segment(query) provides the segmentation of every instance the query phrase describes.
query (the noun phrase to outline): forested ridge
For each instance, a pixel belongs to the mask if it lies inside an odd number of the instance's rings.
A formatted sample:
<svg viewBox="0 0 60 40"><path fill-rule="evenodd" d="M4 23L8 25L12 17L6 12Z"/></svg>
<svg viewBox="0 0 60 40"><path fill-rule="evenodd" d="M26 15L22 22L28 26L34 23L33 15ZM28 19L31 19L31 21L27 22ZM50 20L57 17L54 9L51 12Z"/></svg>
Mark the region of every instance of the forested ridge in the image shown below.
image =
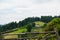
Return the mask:
<svg viewBox="0 0 60 40"><path fill-rule="evenodd" d="M51 21L52 19L56 18L60 18L60 16L53 16L55 17L49 16L43 16L39 17L30 17L24 19L24 20L17 22L19 23L15 22L11 22L7 24L1 25L0 26L0 32L3 32L14 29L25 26L26 25L30 23L36 22L37 21L41 21L45 23L47 23Z"/></svg>

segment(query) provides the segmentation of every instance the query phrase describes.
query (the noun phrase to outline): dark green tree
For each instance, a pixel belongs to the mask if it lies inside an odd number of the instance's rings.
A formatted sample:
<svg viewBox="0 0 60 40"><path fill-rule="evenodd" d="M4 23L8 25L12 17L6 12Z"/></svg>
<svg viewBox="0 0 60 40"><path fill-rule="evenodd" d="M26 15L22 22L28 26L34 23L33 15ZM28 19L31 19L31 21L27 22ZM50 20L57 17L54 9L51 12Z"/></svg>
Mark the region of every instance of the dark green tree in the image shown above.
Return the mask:
<svg viewBox="0 0 60 40"><path fill-rule="evenodd" d="M33 27L35 27L35 23L33 21L32 26Z"/></svg>
<svg viewBox="0 0 60 40"><path fill-rule="evenodd" d="M41 16L41 21L47 23L51 21L53 19L52 16Z"/></svg>
<svg viewBox="0 0 60 40"><path fill-rule="evenodd" d="M29 17L21 21L19 21L18 26L21 27L30 23L32 23L36 21L40 21L40 18L38 17Z"/></svg>
<svg viewBox="0 0 60 40"><path fill-rule="evenodd" d="M27 28L27 32L31 32L32 26L32 24L28 24L26 28Z"/></svg>

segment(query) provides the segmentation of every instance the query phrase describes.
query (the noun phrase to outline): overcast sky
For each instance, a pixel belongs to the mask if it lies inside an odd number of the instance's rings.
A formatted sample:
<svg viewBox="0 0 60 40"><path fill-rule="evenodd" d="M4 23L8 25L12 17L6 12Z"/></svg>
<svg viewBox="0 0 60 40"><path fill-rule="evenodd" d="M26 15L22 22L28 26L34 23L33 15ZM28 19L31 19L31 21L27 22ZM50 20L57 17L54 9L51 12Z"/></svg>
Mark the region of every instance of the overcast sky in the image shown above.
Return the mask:
<svg viewBox="0 0 60 40"><path fill-rule="evenodd" d="M39 17L43 15L52 15L52 16L56 15L60 15L60 0L0 0L0 24L5 24L13 21L17 21L17 22L24 19L25 18L34 16L38 16Z"/></svg>

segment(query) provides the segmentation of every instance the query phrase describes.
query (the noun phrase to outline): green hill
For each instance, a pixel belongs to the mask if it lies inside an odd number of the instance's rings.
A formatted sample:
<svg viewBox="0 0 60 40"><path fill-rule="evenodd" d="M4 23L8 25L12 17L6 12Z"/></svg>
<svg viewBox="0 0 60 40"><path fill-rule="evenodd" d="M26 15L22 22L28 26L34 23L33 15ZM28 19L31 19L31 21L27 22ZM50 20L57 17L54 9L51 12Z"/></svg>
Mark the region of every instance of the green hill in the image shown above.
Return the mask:
<svg viewBox="0 0 60 40"><path fill-rule="evenodd" d="M7 34L17 34L22 33L27 31L26 27L28 26L26 25L23 27L17 28L16 31L14 31ZM40 25L38 26L43 26L44 24L44 22L42 22L38 21L33 23L38 24Z"/></svg>
<svg viewBox="0 0 60 40"><path fill-rule="evenodd" d="M22 33L23 33L27 31L26 27L28 26L26 24L24 27L16 28L16 31L10 32L5 34L17 34ZM42 22L38 21L33 23L38 24L40 25L38 26L43 26L44 24L44 22ZM10 36L6 36L3 38L17 38L17 36L15 35L11 36L11 35ZM34 26L33 30L37 30ZM37 29L40 31L42 29Z"/></svg>

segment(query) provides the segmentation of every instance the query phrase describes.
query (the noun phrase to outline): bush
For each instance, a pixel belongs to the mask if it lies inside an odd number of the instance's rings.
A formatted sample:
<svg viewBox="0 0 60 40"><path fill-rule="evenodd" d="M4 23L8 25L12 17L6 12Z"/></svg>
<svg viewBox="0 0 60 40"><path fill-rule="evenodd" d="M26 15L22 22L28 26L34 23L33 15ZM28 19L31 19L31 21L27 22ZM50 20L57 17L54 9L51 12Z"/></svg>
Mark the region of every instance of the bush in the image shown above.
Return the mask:
<svg viewBox="0 0 60 40"><path fill-rule="evenodd" d="M32 24L28 24L27 27L27 32L31 32L32 26Z"/></svg>
<svg viewBox="0 0 60 40"><path fill-rule="evenodd" d="M51 31L55 29L53 28L57 28L58 30L59 31L60 31L60 18L56 18L51 21L52 22L47 23L46 31ZM59 32L59 33L60 33L60 32Z"/></svg>

